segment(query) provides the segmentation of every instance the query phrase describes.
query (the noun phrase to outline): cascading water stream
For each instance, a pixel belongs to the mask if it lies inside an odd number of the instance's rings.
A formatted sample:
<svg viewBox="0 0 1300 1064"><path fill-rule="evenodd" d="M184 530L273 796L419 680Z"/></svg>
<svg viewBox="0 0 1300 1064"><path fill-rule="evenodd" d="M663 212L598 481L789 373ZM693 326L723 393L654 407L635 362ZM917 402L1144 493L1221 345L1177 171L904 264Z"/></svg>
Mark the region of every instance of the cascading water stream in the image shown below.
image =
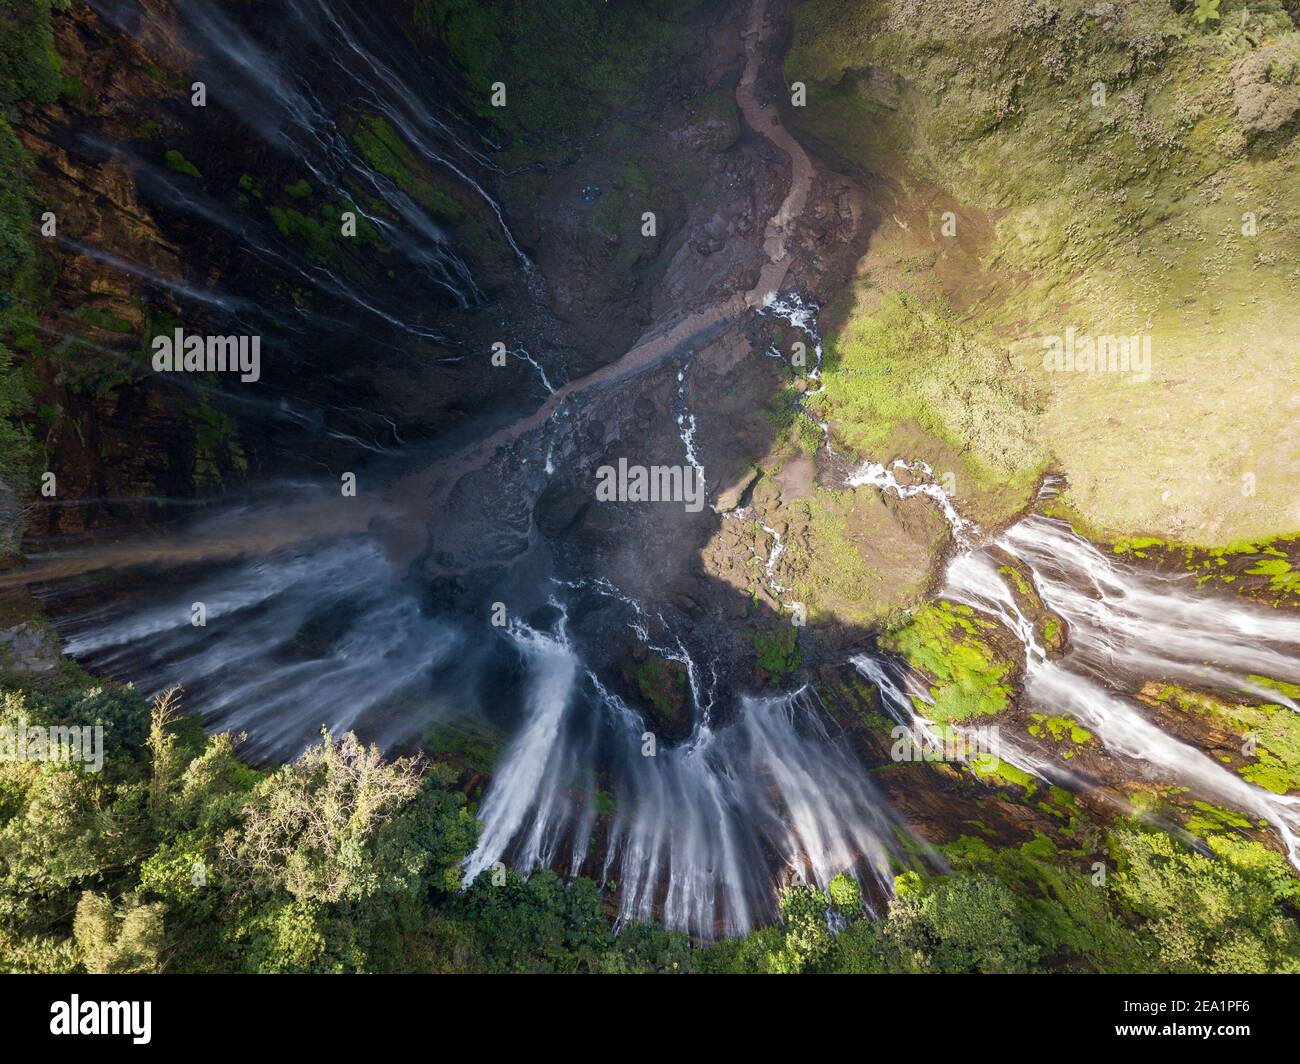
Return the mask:
<svg viewBox="0 0 1300 1064"><path fill-rule="evenodd" d="M527 871L540 864L617 882L621 920L657 920L704 937L741 933L776 916L776 887L791 878L824 886L839 872L854 872L884 897L892 890L891 850L902 827L845 740L830 727L811 687L767 698L742 697L734 721L714 721L717 680L709 685L680 637L658 616L598 577L590 586L627 606L641 642L685 668L695 714L691 736L679 745L647 744L647 721L598 679L569 638L563 602L549 632L517 620L489 640L475 639L459 622L432 617L373 542L361 533L224 562L220 571L174 580L162 600L66 612L59 622L70 654L109 672L126 666L147 693L182 680L215 726L248 729L254 749L269 756L297 753L321 727L359 727L384 746L418 741L429 724L459 716L493 717L508 737L479 812L483 832L464 869L469 880L503 861ZM1148 721L1121 689L1146 677L1173 677L1298 707L1249 676L1296 679L1300 620L1216 600L1213 615L1179 583L1122 568L1057 523L1033 516L1008 529L995 543L1026 567L1044 603L1069 625L1070 650L1064 659L1049 658L978 533L923 462L867 463L847 480L904 498L925 495L941 509L959 546L942 594L998 619L1025 645L1025 699L1078 717L1115 755L1136 761L1275 824L1296 863L1300 800L1263 792ZM250 126L279 150L300 158L322 190L351 199L350 181L380 198L401 224L369 216L401 253L467 304L477 288L439 229L399 187L360 159L321 102L297 79L286 78L241 28L200 0L186 14L217 50L208 58ZM428 161L453 173L488 204L532 284L536 279L492 198L469 175L470 165L492 167L445 122L411 104L420 98L349 17L323 0L294 0L285 10L333 69L343 70L361 98ZM920 678L886 655L860 654L851 662L878 688L884 708L901 724L934 729L922 712L930 696ZM815 358L801 402L822 392L823 349L814 306L795 294L772 294L758 312L783 319L810 339ZM501 665L499 654L520 670L520 698L503 707L474 704L475 682ZM306 266L251 244L373 314L404 322L326 269ZM1081 786L1081 782L1024 743L1006 742L1001 756L1045 779ZM704 474L681 373L677 422L688 463ZM698 332L667 330L646 344L634 367L668 356ZM180 295L235 314L233 298L150 276ZM764 564L769 588L780 597L781 534L760 521L773 543ZM559 409L579 392L552 385L543 367L520 345L514 356L532 364ZM194 214L245 235L222 206L191 197ZM739 311L707 307L694 329L715 329ZM481 659L463 662L474 643L493 643ZM553 473L553 439L535 458ZM175 182L155 168L140 170L175 192ZM191 623L194 603L205 605L205 624ZM405 328L432 339L421 324L406 321ZM607 792L609 809L600 813L597 792Z"/></svg>
<svg viewBox="0 0 1300 1064"><path fill-rule="evenodd" d="M1021 520L984 548L968 544L950 562L940 596L990 616L1017 638L1024 648L1023 702L1028 706L1073 717L1095 734L1111 756L1146 766L1146 771L1270 823L1276 829L1294 866L1300 867L1300 797L1276 794L1252 785L1193 746L1169 734L1147 718L1132 695L1146 680L1175 681L1245 696L1300 711L1292 699L1251 677L1300 681L1300 617L1273 613L1247 603L1190 594L1187 579L1138 571L1110 559L1060 521L1034 515ZM883 707L901 724L918 730L932 741L942 741L922 708L930 701L924 683L902 663L880 653L854 656L852 663L879 690ZM1065 621L1070 645L1063 658L1053 659L1039 640L1033 622L1022 610L993 550L1000 549L1025 568L1044 607ZM1048 782L1076 788L1091 784L1021 742L1002 736L996 755Z"/></svg>
<svg viewBox="0 0 1300 1064"><path fill-rule="evenodd" d="M1185 582L1120 567L1061 522L1035 515L1014 525L996 543L1028 568L1043 605L1065 619L1071 649L1061 661L1050 659L988 551L968 553L955 558L949 568L943 595L996 618L1019 638L1025 649L1024 697L1028 703L1075 716L1116 756L1150 765L1157 773L1235 808L1265 819L1278 830L1293 864L1300 868L1300 797L1277 795L1249 783L1196 748L1162 731L1122 691L1138 687L1144 679L1173 679L1229 691L1297 709L1292 700L1250 679L1253 674L1291 681L1300 680L1300 618L1269 613L1244 603L1188 595Z"/></svg>
<svg viewBox="0 0 1300 1064"><path fill-rule="evenodd" d="M889 857L897 823L858 762L824 726L809 688L779 698L745 699L738 722L722 730L699 732L697 740L677 747L648 747L645 721L582 666L560 623L551 635L517 624L509 632L530 671L524 721L498 767L480 815L485 830L464 869L468 881L502 861L528 871L539 864L589 872L617 883L621 920L658 920L704 937L741 933L775 916L775 889L786 875L825 887L836 874L850 870L887 893L892 879ZM601 839L595 835L593 764L604 764L614 805Z"/></svg>
<svg viewBox="0 0 1300 1064"><path fill-rule="evenodd" d="M377 545L359 538L283 551L218 567L189 585L172 580L170 593L146 586L137 602L129 592L109 605L65 611L58 618L67 653L100 672L129 675L146 695L180 681L209 722L219 722L222 730L247 731L249 748L258 756L283 756L313 742L323 724L337 732L358 727L384 746L410 743L439 715L428 698L420 698L434 673L447 671L464 638L454 624L426 615Z"/></svg>
<svg viewBox="0 0 1300 1064"><path fill-rule="evenodd" d="M876 462L867 462L846 481L849 486L871 485L904 499L920 495L931 498L936 502L952 530L955 541L961 546L969 546L979 531L978 527L959 513L949 493L939 484L934 481L932 468L923 461L907 462L899 458L888 467ZM895 470L905 470L914 480L906 485L899 482Z"/></svg>
<svg viewBox="0 0 1300 1064"><path fill-rule="evenodd" d="M312 79L282 65L236 21L206 0L195 0L178 9L187 39L203 45L195 51L195 73L211 87L214 105L218 104L273 148L292 157L317 190L336 202L347 202L394 249L462 308L482 302L483 297L470 271L441 228L393 179L373 167L342 131L328 107L311 89ZM402 42L377 42L369 22L324 0L291 0L278 14L303 56L327 63L332 73L341 72L354 91L352 97L389 123L425 164L446 171L484 203L496 218L501 234L528 275L534 272L496 201L471 174L470 167L496 170L482 153L468 146L449 121L438 119L432 105L371 48L397 48ZM296 262L261 239L245 214L205 200L201 193L136 157L126 144L100 144L129 161L137 176L176 209L192 212L250 245L265 260L407 332L439 342L446 339L408 318L400 307L383 306L319 260ZM168 33L168 27L131 0L95 0L93 6L108 23L129 34ZM189 298L204 299L205 294L156 276L153 280ZM138 273L144 269L116 256L102 261ZM384 213L365 205L370 202L383 203Z"/></svg>
<svg viewBox="0 0 1300 1064"><path fill-rule="evenodd" d="M828 422L814 417L806 411L804 404L810 399L825 391L825 385L822 376L824 349L819 330L817 316L819 309L816 305L805 301L797 291L783 294L771 293L765 298L759 309L759 313L776 317L804 333L813 344L814 366L806 372L806 380L814 383L816 388L807 388L798 396L797 409L816 423L822 435L822 447L830 454L834 454ZM784 361L784 355L772 345L767 355Z"/></svg>

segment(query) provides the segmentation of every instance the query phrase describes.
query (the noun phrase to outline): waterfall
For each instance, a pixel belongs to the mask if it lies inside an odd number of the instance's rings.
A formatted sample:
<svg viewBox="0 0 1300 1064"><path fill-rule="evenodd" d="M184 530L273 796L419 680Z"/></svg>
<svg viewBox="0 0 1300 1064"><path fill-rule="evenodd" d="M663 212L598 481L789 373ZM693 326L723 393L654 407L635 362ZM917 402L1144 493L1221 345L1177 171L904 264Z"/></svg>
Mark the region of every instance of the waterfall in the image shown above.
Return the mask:
<svg viewBox="0 0 1300 1064"><path fill-rule="evenodd" d="M553 635L515 624L509 632L529 671L524 720L497 769L480 814L484 832L464 868L467 882L502 861L527 872L538 865L565 866L617 884L620 919L659 922L706 938L743 933L776 917L777 886L790 879L825 887L837 873L852 872L887 893L891 888L890 854L898 823L860 764L826 726L810 688L773 698L745 698L737 723L717 730L701 729L696 740L676 747L648 746L644 720L582 666L561 625ZM614 804L600 838L595 831L593 764L600 753Z"/></svg>
<svg viewBox="0 0 1300 1064"><path fill-rule="evenodd" d="M1172 680L1300 710L1292 699L1250 678L1260 676L1294 682L1300 680L1300 616L1271 611L1241 600L1192 593L1191 577L1147 573L1108 557L1062 522L1037 515L1019 521L985 548L962 551L950 562L940 596L993 618L1019 640L1024 654L1023 706L1073 717L1094 734L1113 758L1147 767L1139 775L1153 775L1272 824L1295 867L1300 867L1300 796L1278 795L1254 785L1152 721L1134 696L1145 680ZM901 663L883 654L855 656L852 663L879 689L883 706L901 723L927 728L925 684ZM1066 622L1069 650L1059 660L1050 657L1012 591L995 548L1024 567L1043 606ZM1085 786L1089 783L1032 750L1028 741L1004 740L999 756L1035 775L1066 786Z"/></svg>
<svg viewBox="0 0 1300 1064"><path fill-rule="evenodd" d="M545 808L534 817L531 828L519 854L519 861L527 870L540 863L549 864L554 856L555 837L547 833L552 824L572 811L565 789L567 768L586 769L587 765L571 764L553 756L560 737L560 727L572 698L579 663L570 646L561 621L555 637L537 631L518 621L508 630L529 665L530 686L526 698L523 725L507 750L479 815L482 830L477 847L467 859L465 869L467 881L497 862L519 831L536 800Z"/></svg>
<svg viewBox="0 0 1300 1064"><path fill-rule="evenodd" d="M435 723L466 717L499 725L506 739L478 811L482 834L463 867L467 883L503 863L528 873L540 865L615 883L620 921L655 920L704 938L740 934L777 918L777 890L789 881L823 886L846 871L887 898L904 826L809 685L762 697L739 692L731 715L721 711L717 665L655 613L602 577L565 583L550 600L553 623L519 619L486 633L465 616L435 615L413 573L400 571L371 536L389 507L404 520L431 495L356 500L355 512L327 529L280 500L260 510L294 526L261 543L247 525L208 546L161 557L151 547L65 560L63 576L122 575L105 605L90 578L41 590L47 601L60 600L57 623L69 653L93 668L132 679L148 694L180 681L210 727L248 732L251 751L267 758L293 756L326 727L357 730L386 747L418 743ZM1300 799L1257 788L1155 723L1134 696L1146 679L1173 680L1300 709L1300 705L1251 677L1300 680L1300 617L1194 592L1188 579L1142 572L1104 554L1059 522L1031 515L986 543L924 461L862 464L846 481L904 498L924 495L944 514L957 547L939 594L995 620L1018 640L1023 652L1023 707L1073 715L1118 760L1269 822L1300 868ZM420 279L462 308L479 305L483 294L441 227L399 184L366 161L312 85L323 69L365 113L384 118L421 162L467 189L491 212L535 295L542 284L479 176L500 172L457 121L400 72L405 68L364 15L326 0L286 0L279 26L301 49L267 48L210 0L191 0L179 16L206 49L194 60L218 107L296 165L332 200L367 201L357 208ZM693 729L678 746L656 742L647 720L604 682L569 633L563 589L585 586L622 604L638 640L684 669ZM231 235L275 273L312 285L376 320L428 341L446 340L382 291L363 291L339 271L284 247L266 224L115 143L92 144L120 154L147 195ZM531 368L550 398L537 412L470 445L483 461L543 425L586 390L645 368L731 323L750 298L739 294L672 324L658 323L621 359L567 383L519 341L508 353ZM937 738L926 680L890 654L863 650L849 658L895 722ZM63 238L64 246L230 317L276 317L254 300L173 279L102 249ZM815 303L773 290L757 309L806 336L814 355L798 408L822 392L823 352ZM1043 604L1068 626L1068 650L1051 657L999 569L1007 556L1024 568ZM1091 782L1020 737L1004 736L998 756L1043 780L1079 789ZM681 368L672 412L686 461L704 478L698 428ZM756 520L772 542L761 564L767 588L778 601L789 591L776 577L787 544L750 506L728 516ZM321 430L323 411L241 396L231 400ZM104 17L131 33L145 12L130 0L91 0ZM548 476L555 472L555 433L531 455ZM319 312L297 309L283 316L286 329ZM329 428L368 452L385 446ZM508 514L491 534L513 536ZM742 85L753 85L753 54ZM830 454L829 427L817 421Z"/></svg>
<svg viewBox="0 0 1300 1064"><path fill-rule="evenodd" d="M247 730L249 751L262 758L292 756L317 738L322 724L337 732L357 727L385 747L418 740L439 714L434 704L411 697L426 688L433 671L450 669L463 640L455 625L426 615L377 545L359 538L287 550L208 569L191 583L175 578L133 591L125 580L109 604L64 612L57 618L67 653L95 670L131 678L146 696L179 682L208 723L229 731ZM391 712L400 700L403 712Z"/></svg>
<svg viewBox="0 0 1300 1064"><path fill-rule="evenodd" d="M292 158L315 188L336 202L348 202L418 272L463 308L480 303L484 297L465 263L439 224L390 177L376 170L349 140L329 106L311 86L341 79L350 88L349 105L387 121L422 163L449 176L488 206L504 239L526 272L533 269L506 222L499 204L471 174L474 169L496 170L485 154L469 145L450 114L441 118L425 87L412 87L377 50L401 51L403 39L379 41L369 20L325 0L292 0L276 15L295 46L290 52L275 52L212 2L194 0L177 8L184 42L193 48L194 74L210 87L210 101L279 153ZM382 306L322 262L291 260L257 233L267 223L211 201L187 178L181 179L140 159L126 144L97 143L126 159L142 184L163 197L171 208L187 211L230 232L264 259L291 271L297 281L309 283L392 325L433 341L444 339L407 317L402 307ZM91 0L101 17L126 34L169 33L169 28L132 0ZM114 259L110 263L139 273L142 268ZM289 69L279 59L296 54L298 63ZM388 217L367 204L380 203ZM176 282L159 281L176 290Z"/></svg>
<svg viewBox="0 0 1300 1064"><path fill-rule="evenodd" d="M1150 764L1158 774L1197 793L1269 821L1280 834L1292 863L1300 868L1300 797L1277 795L1249 783L1197 749L1163 731L1143 714L1130 693L1145 679L1172 679L1249 696L1297 710L1294 701L1249 679L1252 674L1293 681L1300 680L1300 619L1236 601L1189 594L1187 580L1145 574L1111 560L1061 522L1035 515L1015 525L996 542L1029 569L1042 604L1066 620L1071 648L1063 661L1050 660L987 550L958 557L950 566L943 595L995 617L1018 636L1025 649L1024 698L1028 704L1075 716L1117 757Z"/></svg>

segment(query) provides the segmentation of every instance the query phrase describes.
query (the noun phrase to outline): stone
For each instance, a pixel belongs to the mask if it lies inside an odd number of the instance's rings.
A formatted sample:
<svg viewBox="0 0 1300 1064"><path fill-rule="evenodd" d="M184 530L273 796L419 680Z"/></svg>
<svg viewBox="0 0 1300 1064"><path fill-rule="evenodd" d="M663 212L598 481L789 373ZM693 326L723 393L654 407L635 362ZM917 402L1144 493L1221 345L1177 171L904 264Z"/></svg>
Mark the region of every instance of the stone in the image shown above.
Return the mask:
<svg viewBox="0 0 1300 1064"><path fill-rule="evenodd" d="M49 672L57 666L61 656L61 647L57 636L49 628L40 627L30 622L24 622L0 633L0 664L9 671L24 675L39 674Z"/></svg>

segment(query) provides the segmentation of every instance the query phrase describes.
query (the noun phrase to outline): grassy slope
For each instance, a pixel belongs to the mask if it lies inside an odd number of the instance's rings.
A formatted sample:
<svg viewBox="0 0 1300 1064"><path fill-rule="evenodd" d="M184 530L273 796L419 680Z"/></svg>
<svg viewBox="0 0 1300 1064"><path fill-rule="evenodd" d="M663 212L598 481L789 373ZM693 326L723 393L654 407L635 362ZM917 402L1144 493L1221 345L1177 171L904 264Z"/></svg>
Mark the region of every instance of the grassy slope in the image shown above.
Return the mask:
<svg viewBox="0 0 1300 1064"><path fill-rule="evenodd" d="M913 450L960 448L977 490L1005 480L1023 485L1049 460L1068 474L1077 510L1103 534L1155 531L1187 543L1210 544L1284 533L1300 526L1293 481L1300 454L1300 363L1294 349L1298 281L1295 122L1272 134L1248 131L1233 97L1232 65L1275 45L1284 58L1300 40L1279 0L1246 4L1225 0L1222 21L1201 27L1162 0L1116 5L1112 19L1091 17L1084 1L923 4L887 0L811 0L798 8L786 78L809 83L809 104L793 116L805 132L875 180L883 221L833 346L826 408L851 446L898 450L916 425L931 442L911 442ZM1149 382L1114 374L1045 373L1042 338L1072 325L1082 334L1150 334L1153 348ZM1279 92L1290 93L1296 69L1280 60L1271 72ZM944 209L957 215L957 238L940 235ZM1242 236L1242 215L1255 214L1258 234ZM1106 85L1105 105L1092 106L1097 82ZM1243 494L1244 475L1253 474L1255 495Z"/></svg>

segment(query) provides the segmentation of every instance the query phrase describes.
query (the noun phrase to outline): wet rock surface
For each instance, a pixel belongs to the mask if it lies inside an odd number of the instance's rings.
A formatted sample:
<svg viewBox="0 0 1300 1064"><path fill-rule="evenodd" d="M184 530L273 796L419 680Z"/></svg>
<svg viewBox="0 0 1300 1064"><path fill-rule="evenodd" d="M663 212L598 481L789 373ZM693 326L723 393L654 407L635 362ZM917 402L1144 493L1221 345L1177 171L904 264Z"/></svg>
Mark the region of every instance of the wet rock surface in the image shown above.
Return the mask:
<svg viewBox="0 0 1300 1064"><path fill-rule="evenodd" d="M497 745L511 746L520 722L536 723L547 778L528 777L537 760L526 749L522 790L553 803L535 823L576 828L560 811L595 810L593 841L681 815L681 839L733 840L710 804L723 780L753 786L737 799L759 824L784 823L774 803L816 796L816 826L862 828L890 806L939 846L974 830L1002 845L1073 825L1080 809L1049 780L1085 779L1089 813L1208 770L1164 746L1173 769L1109 755L1080 719L1090 712L1118 727L1110 742L1150 741L1128 703L1145 705L1171 733L1227 758L1231 728L1178 725L1168 699L1143 692L1113 706L1086 653L1089 631L1044 605L1032 566L985 540L962 543L987 561L984 606L1022 614L1048 661L1031 661L1010 627L959 615L955 640L900 639L910 608L941 589L934 578L961 525L945 516L939 473L904 461L926 428L904 424L880 455L851 453L803 405L822 388L813 358L822 308L831 309L879 226L880 199L813 157L786 132L778 37L785 9L708 4L682 35L683 74L558 155L513 168L470 167L492 193L474 196L431 163L402 159L404 195L424 196L474 281L431 296L427 277L395 260L395 247L342 252L288 246L311 229L291 214L300 176L272 151L241 175L229 161L238 132L185 133L173 90L134 86L139 98L158 101L182 159L169 169L226 223L197 262L172 256L201 229L141 168L99 149L70 164L51 146L77 140L81 120L55 114L37 154L64 175L67 197L93 182L108 188L111 207L84 235L123 247L152 272L228 297L293 307L288 357L267 372L279 398L307 397L291 411L278 402L240 413L237 439L210 420L194 397L131 384L79 399L78 458L70 436L53 440L79 496L104 496L96 510L50 508L43 531L62 533L126 522L134 513L108 500L121 486L151 484L168 495L202 498L273 468L327 477L402 450L403 469L367 477L350 519L318 528L305 510L285 509L273 566L302 564L310 575L265 607L269 660L335 666L348 679L353 647L371 635L375 666L339 697L430 667ZM1019 743L1006 761L978 771L968 764L898 762L889 740L896 717L931 712L943 686L959 689L940 709L994 718ZM94 336L134 355L149 317L179 306L94 259L70 256L58 285L95 289ZM650 502L599 497L602 471L622 465L704 473L707 495ZM1239 77L1241 119L1265 132L1287 106L1254 67ZM49 671L59 644L23 624L0 635L16 670ZM368 702L363 726L417 745L400 686ZM979 241L936 271L945 289L975 302ZM884 680L843 662L857 653L911 672L905 699L886 705ZM468 792L490 799L492 762L459 749L438 755L460 765ZM767 837L750 870L782 860L810 869L824 856L805 838L787 855ZM1275 548L1251 583L1289 593L1290 549ZM343 282L412 309L400 322L357 308ZM112 98L102 65L112 52L70 51L73 67ZM186 417L201 423L164 458L150 451ZM644 762L642 728L665 748L662 776ZM142 106L134 97L99 131L130 140L122 115ZM714 914L674 913L679 925L712 934ZM230 232L230 196L262 226ZM997 690L990 701L960 669L971 660ZM1061 685L1025 702L1033 669ZM835 858L847 866L875 843L860 836ZM888 222L905 232L928 217L920 207ZM891 480L852 481L867 457ZM266 579L256 565L234 572L258 594ZM345 543L334 558L310 553L333 533ZM135 212L144 220L129 233L105 218ZM305 268L333 285L312 293L301 281ZM169 59L168 85L188 70L188 56ZM620 807L604 788L620 784L635 798ZM851 792L852 816L826 811ZM691 758L699 738L719 761ZM72 394L69 378L49 381L53 394ZM1244 578L1255 558L1222 566ZM713 882L712 856L691 874Z"/></svg>
<svg viewBox="0 0 1300 1064"><path fill-rule="evenodd" d="M61 649L58 637L49 629L30 622L26 622L0 632L0 662L5 670L20 676L38 675L55 670L61 659Z"/></svg>

